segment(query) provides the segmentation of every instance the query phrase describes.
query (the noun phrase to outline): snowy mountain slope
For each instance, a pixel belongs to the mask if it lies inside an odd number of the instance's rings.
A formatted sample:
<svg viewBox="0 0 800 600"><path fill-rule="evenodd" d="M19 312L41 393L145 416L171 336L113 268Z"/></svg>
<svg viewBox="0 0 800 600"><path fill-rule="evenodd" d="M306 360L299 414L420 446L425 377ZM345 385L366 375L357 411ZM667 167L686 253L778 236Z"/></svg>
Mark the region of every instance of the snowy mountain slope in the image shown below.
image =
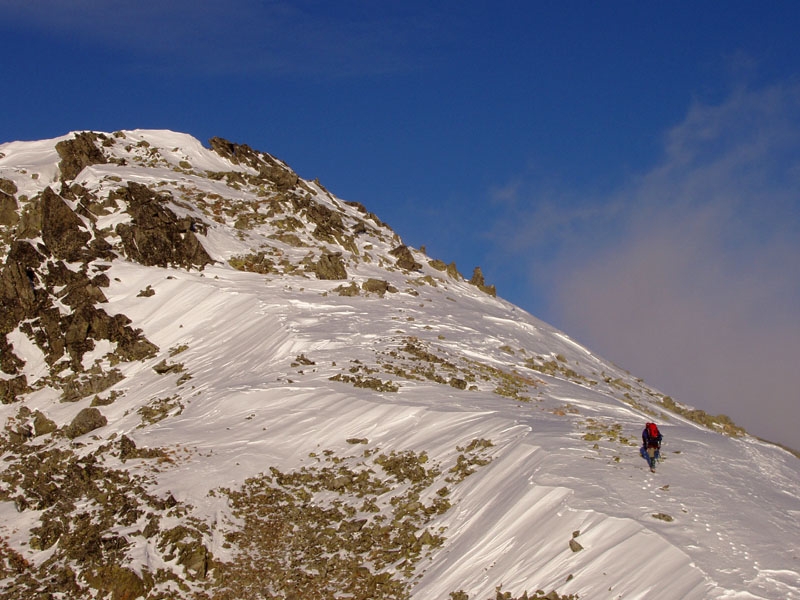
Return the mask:
<svg viewBox="0 0 800 600"><path fill-rule="evenodd" d="M128 131L111 134L74 133L60 139L0 145L0 219L6 262L3 272L2 450L0 575L11 599L45 591L57 597L235 597L490 598L499 586L513 598L539 590L587 598L800 598L800 467L794 455L738 432L731 423L689 410L584 348L450 267L402 244L398 236L362 206L341 201L268 155L216 139L209 150L189 136L163 131ZM638 453L640 431L646 420L658 420L665 437L663 462L652 475Z"/></svg>

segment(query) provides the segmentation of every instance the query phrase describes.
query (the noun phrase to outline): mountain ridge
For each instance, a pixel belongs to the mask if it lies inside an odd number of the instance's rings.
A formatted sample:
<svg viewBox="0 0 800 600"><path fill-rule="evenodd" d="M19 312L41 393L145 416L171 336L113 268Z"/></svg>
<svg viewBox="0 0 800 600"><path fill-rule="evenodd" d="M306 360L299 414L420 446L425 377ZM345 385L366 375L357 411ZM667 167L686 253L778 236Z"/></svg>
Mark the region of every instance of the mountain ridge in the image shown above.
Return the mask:
<svg viewBox="0 0 800 600"><path fill-rule="evenodd" d="M397 234L359 203L344 202L268 154L214 137L208 149L185 133L138 130L112 133L79 132L51 140L0 145L0 220L4 252L2 368L4 470L0 498L4 519L1 575L12 599L36 591L107 597L287 597L486 598L557 590L566 597L798 598L797 547L787 550L773 539L798 529L778 515L799 515L796 459L751 437L733 424L676 402L497 296L477 270L469 282L451 265L404 245ZM664 424L666 461L654 477L643 472L636 431L649 418ZM79 551L82 528L94 531L92 551ZM735 489L742 472L760 484L755 491ZM60 473L74 473L81 485L69 486ZM709 492L723 489L730 507ZM641 557L654 540L658 550Z"/></svg>

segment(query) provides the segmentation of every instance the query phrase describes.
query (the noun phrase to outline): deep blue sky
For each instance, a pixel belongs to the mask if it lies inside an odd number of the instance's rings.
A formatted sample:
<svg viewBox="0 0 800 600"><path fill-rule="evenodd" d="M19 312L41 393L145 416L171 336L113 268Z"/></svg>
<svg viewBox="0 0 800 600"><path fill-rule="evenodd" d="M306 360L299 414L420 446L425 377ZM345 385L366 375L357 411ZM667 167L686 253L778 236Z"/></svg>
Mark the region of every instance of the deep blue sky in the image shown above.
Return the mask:
<svg viewBox="0 0 800 600"><path fill-rule="evenodd" d="M317 178L340 198L360 201L391 225L411 246L425 245L430 256L456 262L467 277L478 264L499 293L678 399L715 413L725 412L753 432L800 448L792 423L800 422L800 396L794 376L800 363L800 18L798 2L569 2L206 1L0 0L0 71L4 84L0 102L0 141L47 138L82 129L165 128L189 133L204 141L216 135L278 155L304 178Z"/></svg>

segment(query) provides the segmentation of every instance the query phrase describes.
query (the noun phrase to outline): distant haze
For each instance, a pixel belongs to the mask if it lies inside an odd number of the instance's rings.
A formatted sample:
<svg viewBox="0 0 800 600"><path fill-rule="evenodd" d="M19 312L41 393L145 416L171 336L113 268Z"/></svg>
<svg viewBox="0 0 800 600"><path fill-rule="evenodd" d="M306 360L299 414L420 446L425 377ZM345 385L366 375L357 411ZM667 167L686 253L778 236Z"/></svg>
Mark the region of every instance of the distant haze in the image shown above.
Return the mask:
<svg viewBox="0 0 800 600"><path fill-rule="evenodd" d="M751 433L798 448L796 424L800 422L800 390L797 379L800 362L800 87L788 86L756 91L739 90L719 106L694 105L684 120L665 135L663 159L644 175L631 177L625 187L581 207L581 199L571 199L580 208L560 210L554 197L542 199L533 213L524 212L523 194L536 194L534 183L496 190L496 199L505 214L497 230L515 231L508 249L530 255L531 289L547 296L550 320L587 345L676 398L715 414L726 413ZM575 194L563 188L557 194Z"/></svg>

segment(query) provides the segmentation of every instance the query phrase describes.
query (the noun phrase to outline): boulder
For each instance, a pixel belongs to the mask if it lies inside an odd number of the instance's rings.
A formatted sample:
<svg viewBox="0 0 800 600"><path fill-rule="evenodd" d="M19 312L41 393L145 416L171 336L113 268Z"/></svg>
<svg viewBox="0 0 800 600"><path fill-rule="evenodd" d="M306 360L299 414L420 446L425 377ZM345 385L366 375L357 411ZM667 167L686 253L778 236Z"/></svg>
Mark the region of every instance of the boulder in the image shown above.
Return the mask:
<svg viewBox="0 0 800 600"><path fill-rule="evenodd" d="M65 435L70 439L74 439L101 427L107 425L107 420L97 408L91 407L82 409L68 426L64 430Z"/></svg>

